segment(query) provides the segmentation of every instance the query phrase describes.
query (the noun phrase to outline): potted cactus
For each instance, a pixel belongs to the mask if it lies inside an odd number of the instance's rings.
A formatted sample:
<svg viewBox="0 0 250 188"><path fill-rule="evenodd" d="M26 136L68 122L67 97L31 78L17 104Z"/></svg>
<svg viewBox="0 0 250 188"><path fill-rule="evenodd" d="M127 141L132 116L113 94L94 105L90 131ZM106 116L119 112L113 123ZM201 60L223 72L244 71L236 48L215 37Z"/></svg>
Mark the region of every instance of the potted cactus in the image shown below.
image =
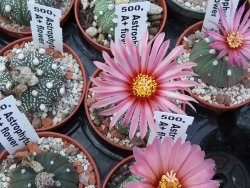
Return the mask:
<svg viewBox="0 0 250 188"><path fill-rule="evenodd" d="M146 0L127 0L123 1L117 0L108 1L104 0L98 0L90 2L87 0L76 0L75 7L75 15L78 26L82 34L87 41L95 48L100 51L104 50L111 54L110 45L110 41L114 39L114 33L116 25L115 12L115 4L141 2ZM148 20L150 37L151 39L162 31L165 25L166 21L167 13L167 9L165 0L157 0L155 1L151 1L151 8L148 14Z"/></svg>
<svg viewBox="0 0 250 188"><path fill-rule="evenodd" d="M149 145L145 148L133 148L133 155L125 159L115 166L111 172L107 176L103 185L103 188L133 188L137 187L160 188L165 188L172 187L176 188L198 186L201 188L219 188L219 183L212 179L215 173L215 164L213 160L209 159L204 159L205 155L198 145L193 145L189 142L181 143L181 139L179 139L175 142L169 138L165 138L161 143L157 138Z"/></svg>
<svg viewBox="0 0 250 188"><path fill-rule="evenodd" d="M42 132L44 133L39 133L40 139L38 143L28 143L26 148L20 151L18 151L13 155L9 155L7 151L3 151L0 156L1 166L0 171L2 177L0 181L0 187L5 188L18 188L35 187L39 188L52 187L65 187L76 188L80 187L93 188L100 188L100 180L98 170L93 159L86 150L77 142L67 136L56 133L48 132Z"/></svg>
<svg viewBox="0 0 250 188"><path fill-rule="evenodd" d="M20 38L22 37L31 35L30 24L31 16L29 11L27 5L28 0L15 0L11 1L7 0L0 0L0 30L10 36L16 38ZM62 15L61 24L62 25L66 22L69 16L70 10L72 9L74 2L74 0L65 0L61 1L51 0L36 0L36 3L38 3L42 5L48 6L60 9L62 11Z"/></svg>
<svg viewBox="0 0 250 188"><path fill-rule="evenodd" d="M185 69L193 67L195 63L190 63L179 65L172 61L176 58L184 51L182 46L176 47L168 56L164 58L168 48L170 40L163 42L165 34L161 33L155 38L153 46L153 41L148 42L148 33L146 33L141 42L143 47L140 58L139 45L135 46L130 35L128 33L125 38L127 46L120 42L120 50L116 48L113 42L111 42L111 49L114 56L114 60L109 56L107 52L103 52L105 63L93 62L99 69L90 79L91 81L88 85L88 89L85 96L85 109L89 121L95 131L106 141L114 146L122 149L131 150L134 145L142 147L146 145L149 130L154 130L154 111L158 110L163 111L184 114L185 109L182 105L186 104L193 107L189 101L195 101L193 98L181 93L182 90L187 90L187 88L195 86L196 82L188 80L176 80L184 76L188 77L195 74ZM131 54L130 58L128 54Z"/></svg>
<svg viewBox="0 0 250 188"><path fill-rule="evenodd" d="M248 48L249 44L248 33L250 30L248 23L249 23L249 11L243 16L245 5L244 3L235 15L231 15L231 20L235 21L227 24L223 10L219 9L222 26L218 25L219 31L217 32L206 29L204 33L199 30L202 28L202 22L197 23L186 30L178 40L177 45L181 43L185 45L188 52L178 59L179 63L183 63L186 61L191 61L198 64L193 70L199 77L197 82L201 83L191 90L193 97L200 102L200 104L210 109L220 112L227 110L236 108L248 103L250 100L250 94L249 65L250 57Z"/></svg>
<svg viewBox="0 0 250 188"><path fill-rule="evenodd" d="M17 106L28 118L36 130L42 131L56 128L70 119L79 107L83 99L86 83L86 78L85 71L78 56L68 46L64 45L64 53L50 49L36 48L33 43L31 37L27 37L16 41L3 48L0 52L0 100L12 94L17 100Z"/></svg>

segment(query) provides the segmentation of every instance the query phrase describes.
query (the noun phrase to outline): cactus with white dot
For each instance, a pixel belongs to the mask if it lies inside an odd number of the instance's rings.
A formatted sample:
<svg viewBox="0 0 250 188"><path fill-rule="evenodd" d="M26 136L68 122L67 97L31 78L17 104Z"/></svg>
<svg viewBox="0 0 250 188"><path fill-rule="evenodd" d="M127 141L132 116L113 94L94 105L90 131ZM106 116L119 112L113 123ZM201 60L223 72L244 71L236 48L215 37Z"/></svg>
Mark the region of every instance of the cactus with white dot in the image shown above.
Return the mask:
<svg viewBox="0 0 250 188"><path fill-rule="evenodd" d="M114 32L116 25L116 21L115 10L116 0L96 0L94 9L93 14L94 12L94 18L96 21L99 27L101 28L102 32L103 33L109 36L109 38L112 38L114 36ZM126 0L125 3L127 2L130 3L143 2L147 0Z"/></svg>
<svg viewBox="0 0 250 188"><path fill-rule="evenodd" d="M28 26L30 25L31 15L27 5L28 0L0 0L0 14L1 14L5 17L17 23L23 25ZM43 5L52 7L54 0L35 0L36 3Z"/></svg>
<svg viewBox="0 0 250 188"><path fill-rule="evenodd" d="M223 58L219 59L217 58L218 54L218 51L214 51L216 50L209 48L209 44L211 40L208 38L204 38L206 39L202 40L195 45L191 51L190 56L190 61L197 63L197 66L193 68L194 72L200 76L203 81L204 82L209 85L216 87L223 87L221 88L233 86L239 83L244 77L244 67L241 67L236 64L232 65L233 66L229 68L226 56Z"/></svg>
<svg viewBox="0 0 250 188"><path fill-rule="evenodd" d="M65 87L65 79L61 70L58 68L57 63L54 58L38 51L34 50L35 51L28 51L16 53L15 56L7 61L0 63L0 92L6 96L13 94L17 99L21 103L18 106L21 111L27 115L31 115L37 112L42 112L52 106L59 101L61 97L64 93Z"/></svg>
<svg viewBox="0 0 250 188"><path fill-rule="evenodd" d="M59 154L48 152L44 152L46 153L37 154L34 158L29 161L23 160L17 168L13 172L9 184L9 188L28 188L26 187L35 188L50 188L54 187L69 188L77 188L79 180L78 175L75 169L71 163L64 157ZM39 168L35 168L35 166L39 166Z"/></svg>

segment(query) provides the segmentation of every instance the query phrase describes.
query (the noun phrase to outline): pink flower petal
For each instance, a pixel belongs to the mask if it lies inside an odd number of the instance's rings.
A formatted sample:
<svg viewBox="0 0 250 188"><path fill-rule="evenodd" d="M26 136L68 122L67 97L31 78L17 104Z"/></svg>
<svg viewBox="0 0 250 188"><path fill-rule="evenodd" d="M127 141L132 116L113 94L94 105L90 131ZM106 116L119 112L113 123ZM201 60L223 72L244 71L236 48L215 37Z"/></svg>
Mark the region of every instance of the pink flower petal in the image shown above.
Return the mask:
<svg viewBox="0 0 250 188"><path fill-rule="evenodd" d="M134 99L127 99L129 100L125 100L120 103L117 105L109 109L105 110L101 112L100 111L100 115L107 116L112 115L121 109L123 109L124 112L124 109L128 109L131 105L132 103L133 105Z"/></svg>
<svg viewBox="0 0 250 188"><path fill-rule="evenodd" d="M165 54L166 54L169 47L170 41L171 40L168 40L164 42L161 46L158 52L157 56L152 64L150 64L150 66L147 71L147 73L151 75L153 73L154 67L158 66L162 61L165 56Z"/></svg>
<svg viewBox="0 0 250 188"><path fill-rule="evenodd" d="M138 102L135 107L135 108L132 118L130 127L129 136L129 137L131 141L134 136L136 132L140 119L139 119L141 111L141 106Z"/></svg>
<svg viewBox="0 0 250 188"><path fill-rule="evenodd" d="M177 56L181 54L184 50L183 46L178 46L174 48L169 54L159 65L160 66L157 66L153 72L153 74L155 74L168 64L172 62Z"/></svg>
<svg viewBox="0 0 250 188"><path fill-rule="evenodd" d="M181 181L184 187L188 187L194 185L198 185L206 182L209 178L214 176L215 172L214 173L215 164L213 160L209 160L207 159L200 165L195 168L186 175Z"/></svg>
<svg viewBox="0 0 250 188"><path fill-rule="evenodd" d="M115 104L127 99L129 96L129 94L125 93L123 94L122 94L114 96L107 98L105 98L102 100L97 101L96 103L92 105L92 107L97 108L99 108L107 106L110 104Z"/></svg>
<svg viewBox="0 0 250 188"><path fill-rule="evenodd" d="M155 187L149 184L146 184L142 182L129 182L126 186L125 184L125 188L153 188Z"/></svg>
<svg viewBox="0 0 250 188"><path fill-rule="evenodd" d="M113 69L107 65L107 64L95 61L94 60L94 64L100 69L111 74L116 76L117 77L118 77L126 81L128 81L128 78L125 76L120 72L117 72L119 71Z"/></svg>

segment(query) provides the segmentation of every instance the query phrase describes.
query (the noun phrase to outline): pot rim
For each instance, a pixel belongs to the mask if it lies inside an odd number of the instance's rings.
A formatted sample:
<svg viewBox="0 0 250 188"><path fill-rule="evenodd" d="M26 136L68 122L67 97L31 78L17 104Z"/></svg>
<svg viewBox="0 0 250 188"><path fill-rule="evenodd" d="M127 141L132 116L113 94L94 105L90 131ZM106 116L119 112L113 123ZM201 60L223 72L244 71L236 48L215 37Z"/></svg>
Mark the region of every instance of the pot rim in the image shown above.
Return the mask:
<svg viewBox="0 0 250 188"><path fill-rule="evenodd" d="M195 95L191 92L190 92L192 97L199 102L200 105L206 108L213 110L217 112L221 112L235 109L245 105L249 103L250 102L250 98L247 100L239 104L231 106L226 106L218 105L213 103L209 103L201 99ZM181 44L184 37L189 35L197 30L202 28L203 21L200 21L194 24L189 27L181 34L176 43L176 46L182 45Z"/></svg>
<svg viewBox="0 0 250 188"><path fill-rule="evenodd" d="M87 83L86 74L83 64L82 65L81 60L79 57L68 45L64 44L63 43L63 47L65 51L73 56L79 66L80 69L82 74L84 84L83 86L82 93L77 105L71 113L65 118L55 125L45 128L42 128L34 129L38 132L43 131L47 131L59 128L61 126L70 120L77 112L77 111L80 107L83 101L85 92L86 90ZM14 41L6 46L0 50L0 55L2 55L8 50L12 49L15 44L20 44L23 42L28 42L32 41L32 37L26 37Z"/></svg>
<svg viewBox="0 0 250 188"><path fill-rule="evenodd" d="M77 141L66 135L54 132L40 132L38 133L39 137L48 137L61 138L66 141L72 144L82 151L89 161L92 166L93 164L94 172L96 177L97 183L97 188L99 188L101 187L100 178L99 172L96 164L94 160L87 150ZM9 153L5 150L0 153L0 161L2 161L7 157Z"/></svg>
<svg viewBox="0 0 250 188"><path fill-rule="evenodd" d="M110 171L105 179L104 183L103 184L102 188L106 188L109 181L112 176L116 170L117 170L122 166L131 161L134 159L133 155L130 156L126 158L125 158L113 167L111 171Z"/></svg>
<svg viewBox="0 0 250 188"><path fill-rule="evenodd" d="M32 35L31 31L29 26L27 26L28 30L26 31L18 31L7 28L1 25L0 26L0 30L7 35L15 38L18 38L27 36ZM74 0L71 0L70 5L68 9L64 15L62 17L60 21L60 25L63 26L66 22L70 15L71 10L72 10L74 4Z"/></svg>
<svg viewBox="0 0 250 188"><path fill-rule="evenodd" d="M111 54L111 50L110 48L100 44L92 39L90 36L88 36L81 24L79 16L79 9L81 1L82 0L75 0L74 10L75 16L76 21L81 33L85 39L89 42L91 46L95 48L97 50L103 52L101 51L105 51ZM161 4L163 9L163 14L160 28L159 29L159 30L155 36L155 37L162 32L166 24L167 16L167 5L165 0L158 0L156 1L160 1Z"/></svg>

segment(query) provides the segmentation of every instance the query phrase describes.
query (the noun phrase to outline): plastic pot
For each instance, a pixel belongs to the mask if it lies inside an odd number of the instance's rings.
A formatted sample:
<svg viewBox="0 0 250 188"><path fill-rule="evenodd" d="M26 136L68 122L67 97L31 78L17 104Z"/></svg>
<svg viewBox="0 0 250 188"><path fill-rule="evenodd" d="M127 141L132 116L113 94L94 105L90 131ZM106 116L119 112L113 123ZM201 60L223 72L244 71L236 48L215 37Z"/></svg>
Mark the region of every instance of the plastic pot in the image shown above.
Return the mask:
<svg viewBox="0 0 250 188"><path fill-rule="evenodd" d="M84 83L82 91L82 94L79 101L78 100L78 104L75 108L66 118L59 122L55 125L45 128L39 128L35 130L37 131L46 131L55 129L61 126L70 120L73 115L75 115L81 104L84 98L84 96L86 88L86 75L85 70L82 64L80 59L76 53L68 46L65 44L63 44L64 52L66 52L72 55L78 64L81 71ZM11 50L14 46L18 44L22 44L23 42L27 42L32 41L32 37L27 37L15 41L9 44L0 50L0 56L2 56L6 51Z"/></svg>
<svg viewBox="0 0 250 188"><path fill-rule="evenodd" d="M99 51L105 51L111 54L111 49L105 46L100 44L92 39L85 31L85 29L81 24L81 22L79 16L80 10L81 0L75 0L75 4L74 8L75 16L78 27L79 28L81 33L83 36L91 45L92 46ZM166 23L167 17L167 8L166 1L164 0L156 0L157 3L163 8L163 12L160 29L156 35L162 32L163 29Z"/></svg>
<svg viewBox="0 0 250 188"><path fill-rule="evenodd" d="M101 187L100 182L100 178L98 169L95 162L91 156L85 148L78 142L68 136L61 134L53 132L41 132L37 134L40 136L38 137L49 137L60 138L65 141L66 141L70 144L72 144L81 151L82 151L87 158L90 163L93 167L94 171L93 169L95 175L97 184L97 188L99 188ZM7 151L5 149L0 155L0 161L2 161L9 155Z"/></svg>
<svg viewBox="0 0 250 188"><path fill-rule="evenodd" d="M0 26L0 30L7 35L12 37L15 38L21 38L29 36L31 36L31 31L30 27L26 27L23 31L18 31L7 28L1 25ZM74 4L74 0L71 0L70 6L69 7L67 11L61 19L60 24L62 26L66 23L70 15L70 13ZM3 20L3 17L1 16L0 15L0 20ZM5 18L4 19L8 20L9 19Z"/></svg>
<svg viewBox="0 0 250 188"><path fill-rule="evenodd" d="M243 106L249 103L250 101L250 99L246 100L246 101L236 105L231 106L227 106L219 105L213 103L209 103L200 98L199 98L195 95L191 93L192 97L196 99L202 107L212 110L219 114L226 111L235 109ZM203 21L199 21L201 22L198 22L193 25L192 25L185 30L178 39L176 43L176 46L181 45L184 37L187 36L188 36L198 30L200 30L202 29Z"/></svg>
<svg viewBox="0 0 250 188"><path fill-rule="evenodd" d="M103 184L102 188L107 188L109 182L114 173L121 167L127 163L133 161L134 159L134 157L132 156L130 156L126 158L119 162L109 173L105 179L104 183Z"/></svg>

